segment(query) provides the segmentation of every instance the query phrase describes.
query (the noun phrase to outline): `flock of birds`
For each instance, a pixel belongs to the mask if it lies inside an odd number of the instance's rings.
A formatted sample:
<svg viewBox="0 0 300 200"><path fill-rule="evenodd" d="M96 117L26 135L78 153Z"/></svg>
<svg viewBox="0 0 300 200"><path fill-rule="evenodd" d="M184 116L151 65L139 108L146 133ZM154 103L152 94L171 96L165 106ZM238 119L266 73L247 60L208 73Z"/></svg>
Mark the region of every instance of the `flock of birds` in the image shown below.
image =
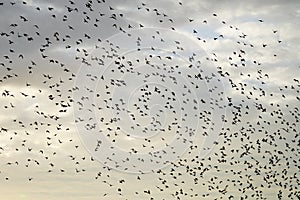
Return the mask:
<svg viewBox="0 0 300 200"><path fill-rule="evenodd" d="M0 10L4 17L14 13L13 17L1 20L0 42L1 46L0 77L1 106L0 153L0 183L14 182L15 170L25 175L24 182L34 183L39 181L34 172L57 175L69 174L76 176L92 173L91 179L110 187L99 192L99 199L109 198L132 199L229 199L300 199L299 184L299 93L300 83L296 73L281 83L269 67L269 60L282 59L281 52L273 50L284 43L278 36L278 30L270 30L269 41L262 42L252 41L242 29L224 20L215 12L202 19L177 14L170 10L152 7L150 2L128 2L128 6L105 0L65 1L57 3L25 1L0 1ZM175 1L170 5L179 11L184 8L185 3ZM223 33L213 31L207 36L205 31L219 26L227 31ZM257 19L254 24L263 26L265 20Z"/></svg>

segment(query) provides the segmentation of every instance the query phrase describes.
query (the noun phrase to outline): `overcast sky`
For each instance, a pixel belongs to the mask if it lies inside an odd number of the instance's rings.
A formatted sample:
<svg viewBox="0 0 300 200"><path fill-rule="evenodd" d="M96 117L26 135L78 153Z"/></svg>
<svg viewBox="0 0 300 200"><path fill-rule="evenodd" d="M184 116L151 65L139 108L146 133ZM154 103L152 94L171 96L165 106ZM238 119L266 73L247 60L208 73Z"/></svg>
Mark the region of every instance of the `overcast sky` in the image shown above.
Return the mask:
<svg viewBox="0 0 300 200"><path fill-rule="evenodd" d="M0 129L0 199L147 199L190 199L239 198L299 199L299 116L300 56L299 35L300 1L232 1L172 0L152 1L118 0L104 1L14 0L4 1L0 2Z"/></svg>

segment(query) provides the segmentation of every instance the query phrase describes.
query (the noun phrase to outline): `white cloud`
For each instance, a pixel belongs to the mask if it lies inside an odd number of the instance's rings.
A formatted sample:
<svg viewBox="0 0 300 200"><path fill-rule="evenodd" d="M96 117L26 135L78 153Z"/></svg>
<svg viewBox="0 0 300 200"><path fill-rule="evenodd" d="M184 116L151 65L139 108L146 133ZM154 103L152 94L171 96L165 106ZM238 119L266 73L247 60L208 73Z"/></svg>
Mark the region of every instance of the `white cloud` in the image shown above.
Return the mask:
<svg viewBox="0 0 300 200"><path fill-rule="evenodd" d="M1 81L0 92L10 91L15 97L1 97L0 117L1 127L8 128L8 133L2 130L0 136L0 163L19 161L19 165L0 165L0 183L4 182L7 176L10 180L4 184L5 193L0 193L0 198L8 199L59 199L64 198L93 199L107 193L106 198L121 198L116 189L120 187L124 198L135 199L145 199L150 197L172 199L171 193L176 193L180 187L190 195L206 193L216 197L222 196L218 190L225 187L225 183L230 185L224 197L244 195L228 180L233 179L243 182L250 180L246 177L251 174L252 184L260 190L265 197L273 198L279 190L278 186L272 185L271 189L260 188L260 184L264 184L262 176L269 172L263 169L260 176L255 176L254 168L247 168L246 160L256 165L254 159L258 160L262 168L266 165L280 174L286 166L285 159L295 159L291 148L297 149L294 138L299 125L295 123L299 92L298 83L292 79L299 79L299 16L298 1L249 2L229 1L183 1L182 6L176 1L145 1L143 6L141 2L129 1L116 1L109 5L92 1L93 12L81 1L57 2L27 0L26 6L17 0L15 7L8 2L2 7L3 15L0 28L5 32L16 31L10 37L1 36L1 55L9 55L9 59L1 57ZM154 58L150 61L161 67L162 64L179 66L184 75L178 76L179 83L172 89L180 94L188 91L180 87L190 80L197 84L200 80L193 78L185 78L186 72L193 77L200 70L183 70L189 63L194 52L201 61L201 69L208 78L218 70L229 73L224 77L218 77L221 81L213 80L209 88L216 92L211 95L208 91L198 92L206 86L204 82L194 92L203 99L213 98L211 104L205 104L199 111L206 113L201 122L199 132L193 145L198 145L191 154L183 155L181 160L157 173L140 175L141 181L134 175L111 170L107 171L96 161L92 162L90 156L80 139L74 123L74 105L70 98L75 98L69 91L77 85L81 88L89 88L90 79L74 79L81 76L79 69L87 66L81 65L82 53L77 53L76 49L85 49L89 55L109 55L103 51L93 51L96 45L110 49L119 45L118 53L122 52L128 60L144 59L152 52L149 48L139 52L135 51L138 36L142 47L157 47L152 55L159 55L165 59ZM201 171L193 167L200 167L196 163L197 159L190 161L202 148L202 134L208 129L216 136L223 132L218 141L219 145L208 148L210 152L202 161ZM127 80L131 87L121 88L117 96L125 98L132 88L139 88L140 80L132 75L120 77ZM226 106L226 118L228 123L210 122L214 115L220 115L216 104L229 105L227 98L231 98L234 106ZM138 147L147 142L120 135L116 143L126 149L134 146ZM106 82L99 81L96 90L110 86L109 79L117 77L118 73L106 72ZM239 158L246 144L254 146L251 150L251 156ZM280 157L280 166L270 166L268 160ZM25 34L34 35L34 39L30 44L24 36L18 38L17 34ZM167 61L165 57L175 50L181 57L174 56L172 61ZM59 112L61 103L70 103L67 112ZM65 5L78 8L78 12L66 12ZM227 163L223 164L218 161L222 156L222 152L226 152ZM294 174L296 165L290 160L289 174ZM28 16L29 22L21 22L19 18L20 13ZM263 153L257 153L257 142L258 138L262 144ZM19 76L7 80L2 76L17 73ZM36 63L31 74L27 73L32 60ZM48 7L53 7L56 18L51 17ZM102 69L88 71L92 73L103 72L102 68L107 66L96 66ZM256 108L257 104L267 108L267 113ZM140 64L140 72L151 72ZM50 39L51 45L45 49L46 38ZM206 167L210 169L201 177L200 172ZM151 142L158 146L165 143L158 140ZM231 124L236 118L242 121L237 125ZM189 176L192 171L186 172L187 166L197 174ZM57 31L61 40L56 40L53 35ZM268 149L276 156L265 156ZM18 28L12 28L9 23L18 23ZM276 144L262 142L264 137ZM121 26L127 33L117 33ZM117 20L109 18L112 14L118 15ZM275 152L279 150L284 151L285 157ZM50 116L60 116L59 120L50 119ZM67 22L62 20L64 13L68 16ZM284 182L294 188L295 182ZM235 177L234 173L239 171L241 178ZM151 190L151 196L144 193L147 189ZM132 24L135 30L129 30L128 24ZM242 58L246 59L246 66L242 66ZM199 184L195 186L195 177L199 178ZM167 113L164 118L168 120L172 116ZM102 177L94 178L100 170ZM42 56L49 56L42 59L40 50L44 48ZM94 74L97 80L101 78L100 74ZM190 116L189 120L196 121L196 117ZM36 7L40 7L42 12L36 12ZM28 182L28 177L33 177L33 182ZM117 24L117 29L112 27L113 22ZM83 187L89 188L89 191L82 191ZM22 53L25 59L17 58ZM49 100L49 95L53 95L54 100ZM138 29L140 23L146 27ZM55 60L59 63L50 63L51 59ZM190 109L191 101L185 105ZM113 45L105 42L106 37ZM33 29L35 23L40 29ZM217 185L219 189L208 188ZM124 186L119 180L125 179ZM94 26L97 17L98 27ZM118 58L106 60L113 62ZM230 81L238 86L232 87ZM194 111L187 109L189 115ZM99 12L107 14L101 17ZM179 96L179 102L185 97ZM71 46L66 52L66 45ZM260 96L264 91L267 96ZM226 150L219 150L224 145ZM233 167L229 162L236 162ZM34 160L38 160L40 165L36 164ZM52 169L50 163L56 164ZM168 81L165 86L171 87ZM218 83L217 88L211 86ZM242 105L241 111L236 109ZM75 29L71 31L68 25ZM34 31L39 31L39 37ZM131 32L131 37L125 36ZM20 92L30 96L25 97ZM66 190L68 196L63 196ZM53 172L47 173L50 168ZM164 179L167 183L161 184ZM170 170L174 171L172 176Z"/></svg>

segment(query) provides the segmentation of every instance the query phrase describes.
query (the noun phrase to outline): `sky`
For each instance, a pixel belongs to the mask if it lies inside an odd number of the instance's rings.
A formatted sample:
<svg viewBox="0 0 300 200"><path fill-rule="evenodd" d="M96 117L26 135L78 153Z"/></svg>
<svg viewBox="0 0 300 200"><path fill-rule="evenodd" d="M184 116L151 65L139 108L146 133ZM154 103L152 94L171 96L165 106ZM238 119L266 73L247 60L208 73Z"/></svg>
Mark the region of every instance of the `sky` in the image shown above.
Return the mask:
<svg viewBox="0 0 300 200"><path fill-rule="evenodd" d="M1 0L0 8L0 199L46 199L102 199L166 199L299 199L299 118L300 56L299 35L300 1L245 1L167 0L158 1L114 0L67 1L49 0Z"/></svg>

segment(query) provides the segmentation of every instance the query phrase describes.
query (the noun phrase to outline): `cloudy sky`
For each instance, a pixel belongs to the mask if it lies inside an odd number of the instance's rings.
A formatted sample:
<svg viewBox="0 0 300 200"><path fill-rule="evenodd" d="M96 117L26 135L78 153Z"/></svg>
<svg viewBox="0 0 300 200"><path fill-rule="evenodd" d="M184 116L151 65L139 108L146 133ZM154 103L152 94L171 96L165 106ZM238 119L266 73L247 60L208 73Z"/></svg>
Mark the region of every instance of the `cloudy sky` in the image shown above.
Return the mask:
<svg viewBox="0 0 300 200"><path fill-rule="evenodd" d="M111 0L69 1L47 0L1 0L0 5L0 93L0 199L134 199L255 199L299 199L299 118L300 56L299 35L300 1L237 1L167 0L159 1Z"/></svg>

